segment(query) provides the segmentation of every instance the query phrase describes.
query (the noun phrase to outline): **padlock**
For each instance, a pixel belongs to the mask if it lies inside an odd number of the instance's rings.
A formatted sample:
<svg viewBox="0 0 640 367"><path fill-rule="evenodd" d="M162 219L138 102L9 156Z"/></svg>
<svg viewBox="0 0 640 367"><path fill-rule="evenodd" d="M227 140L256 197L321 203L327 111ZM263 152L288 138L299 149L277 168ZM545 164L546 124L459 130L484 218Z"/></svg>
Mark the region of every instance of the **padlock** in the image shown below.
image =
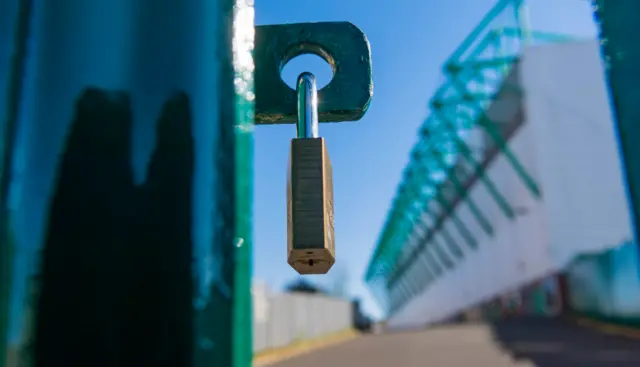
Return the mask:
<svg viewBox="0 0 640 367"><path fill-rule="evenodd" d="M291 141L287 187L288 257L288 263L300 274L326 274L335 262L334 218L333 197L332 168L324 139L318 136L318 112L317 89L315 77L310 73L302 73L298 78L296 87L298 103L297 112L297 137Z"/></svg>

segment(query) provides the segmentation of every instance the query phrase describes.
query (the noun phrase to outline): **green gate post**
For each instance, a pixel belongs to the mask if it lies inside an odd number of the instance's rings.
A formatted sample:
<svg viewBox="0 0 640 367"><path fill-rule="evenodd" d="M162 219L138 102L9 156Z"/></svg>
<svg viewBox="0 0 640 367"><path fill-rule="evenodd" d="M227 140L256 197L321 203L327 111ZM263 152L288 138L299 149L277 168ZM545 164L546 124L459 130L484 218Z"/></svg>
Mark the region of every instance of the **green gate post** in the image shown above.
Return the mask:
<svg viewBox="0 0 640 367"><path fill-rule="evenodd" d="M54 1L6 0L0 3L0 122L2 129L0 179L0 366L144 366L251 367L252 352L250 283L251 275L251 174L253 111L253 12L251 0L58 0Z"/></svg>
<svg viewBox="0 0 640 367"><path fill-rule="evenodd" d="M638 89L638 66L640 62L640 49L634 36L640 27L635 16L640 9L640 2L631 0L619 0L613 1L593 0L595 19L599 27L602 53L604 58L609 87L609 92L614 118L620 142L622 161L626 175L628 194L634 231L634 239L638 244L640 225L640 162L640 108L639 102L640 96Z"/></svg>
<svg viewBox="0 0 640 367"><path fill-rule="evenodd" d="M5 173L6 161L11 155L11 140L5 137L12 135L15 124L15 117L17 113L17 96L21 90L22 69L26 42L25 26L30 12L30 3L12 0L0 2L0 82L0 126L2 130L0 150L0 228L7 228L9 219L6 212L7 203L6 202L9 179ZM0 367L4 367L7 359L7 352L6 348L9 323L9 295L14 264L15 245L8 235L1 235L0 240ZM1 233L7 233L4 229Z"/></svg>

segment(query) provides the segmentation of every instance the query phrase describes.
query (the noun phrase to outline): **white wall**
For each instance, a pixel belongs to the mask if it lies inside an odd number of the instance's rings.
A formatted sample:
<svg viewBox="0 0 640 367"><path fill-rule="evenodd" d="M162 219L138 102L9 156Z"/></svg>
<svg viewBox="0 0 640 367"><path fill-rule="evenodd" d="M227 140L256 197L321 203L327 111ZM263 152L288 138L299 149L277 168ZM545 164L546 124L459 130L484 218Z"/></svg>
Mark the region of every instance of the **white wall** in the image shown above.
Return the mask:
<svg viewBox="0 0 640 367"><path fill-rule="evenodd" d="M503 214L482 183L478 182L470 189L470 196L494 227L494 237L486 235L472 215L465 201L457 209L457 213L478 241L478 251L467 250L465 259L428 288L409 302L388 321L388 328L413 327L443 320L462 310L524 285L564 267L576 254L612 247L631 237L631 229L616 142L597 42L539 46L526 49L514 72L524 96L520 102L511 94L505 93L489 109L488 114L504 119L515 118L514 105L523 102L525 123L509 141L510 149L543 191L543 200L535 200L504 156L500 154L488 168L488 175L510 204L521 213L513 221ZM448 223L452 234L458 232Z"/></svg>
<svg viewBox="0 0 640 367"><path fill-rule="evenodd" d="M562 265L566 265L576 253L584 251L597 252L631 240L631 227L617 144L600 56L598 43L593 41L536 48L525 54L524 62L529 66L523 74L523 82L527 86L529 118L534 121L535 137L538 146L536 158L540 176L545 188L545 213L551 219L547 226L549 231L553 256Z"/></svg>

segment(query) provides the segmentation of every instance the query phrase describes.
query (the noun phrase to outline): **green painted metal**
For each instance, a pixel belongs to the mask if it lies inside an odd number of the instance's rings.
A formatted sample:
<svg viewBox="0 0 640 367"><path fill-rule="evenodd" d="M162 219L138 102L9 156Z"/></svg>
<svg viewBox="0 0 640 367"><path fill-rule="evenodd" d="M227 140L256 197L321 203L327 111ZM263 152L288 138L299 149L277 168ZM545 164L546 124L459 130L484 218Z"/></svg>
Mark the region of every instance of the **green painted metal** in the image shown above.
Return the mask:
<svg viewBox="0 0 640 367"><path fill-rule="evenodd" d="M16 262L16 243L12 213L8 204L8 191L11 184L12 163L15 152L15 141L14 137L18 124L18 118L20 106L20 100L24 87L22 81L25 72L28 42L31 32L30 21L34 5L29 1L7 1L3 6L3 11L0 15L0 82L0 122L1 126L0 167L0 367L4 367L11 352L9 345L11 319L10 312L12 305L10 301Z"/></svg>
<svg viewBox="0 0 640 367"><path fill-rule="evenodd" d="M11 102L7 105L3 87L0 105L2 157L0 180L0 366L93 366L145 365L250 367L252 363L251 248L252 139L254 113L253 66L254 16L251 0L192 1L151 1L69 0L47 1L9 0L0 15L0 85L11 90ZM17 67L8 68L5 57L13 59ZM4 35L15 36L17 42L5 42Z"/></svg>
<svg viewBox="0 0 640 367"><path fill-rule="evenodd" d="M455 50L450 57L449 60L458 60L464 57L465 53L467 53L471 47L482 35L487 29L491 30L491 25L498 16L510 7L516 7L520 6L523 0L501 0L489 10L474 29L467 36Z"/></svg>
<svg viewBox="0 0 640 367"><path fill-rule="evenodd" d="M428 196L416 197L412 197L411 200L415 200L422 201L426 202L433 197L440 203L443 209L445 214L450 216L453 212L453 208L446 202L443 199L441 189L440 191L435 183L428 177L423 175L423 179L422 183L429 187L435 188L431 191L432 195ZM399 245L392 250L395 252L399 252L402 246L402 242L395 242ZM466 150L468 159L471 159L469 153L468 147L462 143ZM431 214L434 219L434 223L437 223L440 218L435 216L431 212ZM434 141L432 135L424 136L430 140L430 141ZM424 160L413 161L419 164L424 163ZM434 171L434 167L432 166L430 167L425 167L429 170ZM449 179L455 179L455 175L449 175ZM454 248L452 253L458 254L460 253ZM459 220L454 219L454 225L456 222L460 226ZM502 197L497 194L493 194L499 198ZM449 244L453 245L452 241L448 241ZM468 195L464 195L463 197L468 197ZM432 161L428 161L426 162L433 163ZM417 191L422 192L419 188ZM474 205L474 209L476 209L477 214L477 209ZM485 178L485 182L489 181ZM439 182L440 185L444 182ZM460 143L462 141L458 139ZM441 225L442 223L438 224Z"/></svg>
<svg viewBox="0 0 640 367"><path fill-rule="evenodd" d="M456 142L460 149L460 153L464 158L472 167L473 172L484 185L487 190L507 218L514 218L514 210L497 188L495 184L485 173L480 162L475 158L474 158L471 150L463 140L456 138ZM445 122L445 125L447 125L452 129L454 128L450 122ZM445 121L451 121L445 117L441 117ZM437 110L435 113L441 115L441 111ZM452 134L456 132L452 130Z"/></svg>
<svg viewBox="0 0 640 367"><path fill-rule="evenodd" d="M455 213L451 214L451 218L455 226L469 247L473 249L476 249L478 245L477 241L469 229L459 217Z"/></svg>
<svg viewBox="0 0 640 367"><path fill-rule="evenodd" d="M436 189L434 198L440 206L443 214L454 216L454 221L459 228L461 226L466 229L457 216L453 212L453 208L450 203L444 197L442 191ZM421 221L423 212L427 214L432 218L435 223L438 219L438 215L425 207L421 206L412 217L417 219L415 222L411 222L411 230L417 226L420 227L425 223ZM416 202L428 202L431 198L422 196L417 193ZM427 182L432 182L427 174L423 179ZM454 253L461 253L461 249L454 249ZM433 230L433 227L426 227L425 231ZM455 243L453 247L459 248ZM474 243L472 239L470 243ZM470 235L467 230L467 235ZM425 173L429 171L422 171Z"/></svg>
<svg viewBox="0 0 640 367"><path fill-rule="evenodd" d="M447 201L444 197L442 190L437 190L436 188L435 199L440 205L445 215L449 215L452 219L455 226L470 247L474 248L477 246L477 242L466 226L455 213L451 202ZM414 161L422 165L418 169L423 174L415 178L417 180L425 180L428 182L432 182L428 173L434 169L446 169L448 168L443 168L442 159L426 160L427 162L436 164L436 167L426 167L420 163L424 161L424 160L413 154ZM430 198L426 197L418 197L416 200L423 202L427 202ZM415 225L419 226L423 223L419 220L422 210L418 214L418 219ZM457 181L456 175L450 175L451 179ZM434 218L435 221L438 218Z"/></svg>
<svg viewBox="0 0 640 367"><path fill-rule="evenodd" d="M232 367L251 367L253 363L253 313L251 287L253 266L252 261L253 229L252 216L253 192L253 132L255 112L254 83L254 65L260 61L249 62L253 57L255 37L251 31L254 26L254 17L253 0L234 0L233 17L233 37L232 41L235 96L234 130L235 140L235 241L234 277L233 302L233 332ZM210 365L209 361L203 361L202 365Z"/></svg>
<svg viewBox="0 0 640 367"><path fill-rule="evenodd" d="M401 276L417 261L426 244L426 238L420 238L420 244L412 249L406 260L402 263L397 265L392 272L389 278L389 283L392 284L397 278ZM446 215L450 216L454 224L460 233L465 239L471 248L475 249L477 243L469 231L464 224L455 214L450 212L453 208L448 205L444 200L440 191L436 195L436 199L441 205ZM452 249L452 252L460 258L462 255L462 251L445 228L443 228L439 231ZM422 225L426 235L430 231L434 231L435 229L429 226L425 226L423 221L418 220L415 226L421 227ZM427 211L436 222L438 218L434 214Z"/></svg>
<svg viewBox="0 0 640 367"><path fill-rule="evenodd" d="M425 234L417 239L418 245L411 249L405 261L394 264L388 264L388 271L384 273L387 275L389 280L388 283L391 283L393 278L397 277L399 274L403 274L411 265L415 263L416 258L415 256L420 253L429 242L435 232L433 227L425 225L423 221L419 220L414 223L414 227L422 227ZM446 242L451 252L458 259L462 259L463 255L462 250L452 238ZM428 209L423 209L421 215L424 214L431 218L432 218L432 223L436 223L439 217L439 216ZM402 247L397 250L402 252Z"/></svg>
<svg viewBox="0 0 640 367"><path fill-rule="evenodd" d="M468 191L463 188L462 184L454 171L456 165L447 165L443 156L458 153L451 148L446 153L442 153L442 148L436 152L435 145L432 145L432 152L431 160L435 163L442 169L448 171L447 175L455 187L459 196L464 199L476 219L487 234L493 235L493 228L482 212L475 203L475 201L468 195ZM461 158L474 167L480 167L471 154L471 151L465 142L459 138L457 132L451 128L451 124L448 120L443 124L448 125L449 129L433 129L429 127L437 124L430 124L421 128L421 134L423 138L447 141L452 141L462 154Z"/></svg>
<svg viewBox="0 0 640 367"><path fill-rule="evenodd" d="M435 198L440 205L445 214L451 214L453 209L450 205L450 203L445 200L441 191L437 190L437 186L443 182L436 182L429 176L429 172L433 171L433 167L422 167L421 160L416 160L417 165L408 168L406 172L407 181L415 183L419 181L421 184L433 189L429 193L425 193L424 187L414 187L410 189L404 189L413 191L413 196L411 199L413 203L427 203L433 196L435 192ZM413 216L409 213L409 217L417 218L416 222L411 222L410 228L424 224L419 220L426 209L422 206L414 207L415 212ZM450 239L448 242L452 247L452 252L460 256L461 250ZM455 223L457 227L464 231L466 227L457 219ZM426 212L433 218L435 223L438 219L437 215L427 210ZM409 232L401 234L405 237L409 235ZM469 237L468 230L465 238ZM473 244L473 240L468 241ZM429 230L429 227L424 230Z"/></svg>
<svg viewBox="0 0 640 367"><path fill-rule="evenodd" d="M477 240L473 236L466 225L462 221L454 211L455 208L445 201L441 192L439 190L437 196L436 194L436 199L444 209L444 214L450 217L452 221L454 226L464 239L468 246L475 249L477 246ZM450 237L443 227L441 230L442 235ZM450 242L455 242L451 240Z"/></svg>
<svg viewBox="0 0 640 367"><path fill-rule="evenodd" d="M485 112L500 90L521 93L517 86L503 86L503 81L525 44L573 41L574 37L536 31L529 28L524 0L500 0L486 15L477 26L454 51L442 68L447 81L437 89L430 101L431 113L420 129L419 141L413 149L407 169L411 174L406 175L400 185L377 245L365 274L365 281L369 282L375 277L387 284L387 297L393 297L393 288L398 286L420 253L433 251L427 258L435 268L433 274L441 274L444 269L453 267L455 262L433 239L437 231L453 253L460 255L459 246L452 245L452 236L442 229L443 217L431 215L432 220L430 224L423 223L431 201L438 203L445 217L451 219L458 232L469 242L472 236L452 210L453 198L449 196L454 190L458 201L468 206L474 217L488 235L493 235L493 227L481 210L468 196L467 177L459 177L456 168L458 164L466 170L465 175L474 175L486 189L505 217L513 219L515 215L513 205L506 200L493 181L485 174L481 158L476 158L466 138L471 129L482 129L505 158L534 198L540 198L541 192L537 184L518 160L499 131L497 125L486 116ZM423 229L427 236L403 258L409 259L401 263L399 257L408 241L413 241L417 229ZM499 16L506 15L512 19L512 25L495 25ZM439 257L438 263L433 256Z"/></svg>
<svg viewBox="0 0 640 367"><path fill-rule="evenodd" d="M464 254L462 249L456 242L446 228L442 227L443 222L437 223L438 218L433 215L431 216L435 218L436 226L428 228L425 236L419 240L418 246L414 247L404 261L397 264L389 274L388 277L387 287L392 287L396 281L404 275L410 267L415 264L426 247L435 242L434 237L435 233L440 233L450 252L457 261L463 260ZM434 249L442 259L445 264L454 264L453 260L439 248ZM438 247L438 245L433 246Z"/></svg>
<svg viewBox="0 0 640 367"><path fill-rule="evenodd" d="M435 278L435 274L432 268L430 268L423 257L419 257L419 261L414 265L417 266L419 270L418 276L424 280L420 284L420 288L423 289L429 285Z"/></svg>
<svg viewBox="0 0 640 367"><path fill-rule="evenodd" d="M640 60L640 49L636 37L639 26L637 19L638 10L640 10L640 2L629 0L606 1L600 0L593 0L594 17L599 27L599 36L601 40L601 48L606 67L606 74L609 86L609 93L621 148L621 153L627 184L628 195L634 228L634 235L636 243L640 243L640 158L640 134L638 122L640 118L640 95L638 88L637 70Z"/></svg>
<svg viewBox="0 0 640 367"><path fill-rule="evenodd" d="M440 245L438 241L437 241L433 239L431 241L432 243L430 247L434 250L434 253L436 257L437 257L441 264L443 264L445 269L449 270L453 269L455 264L449 255L443 249Z"/></svg>
<svg viewBox="0 0 640 367"><path fill-rule="evenodd" d="M461 247L453 237L446 227L442 227L439 232L444 241L447 245L451 252L457 260L461 260L465 257Z"/></svg>
<svg viewBox="0 0 640 367"><path fill-rule="evenodd" d="M505 207L504 203L502 206L503 207ZM494 191L495 191L495 190L494 189Z"/></svg>
<svg viewBox="0 0 640 367"><path fill-rule="evenodd" d="M425 257L427 264L431 267L429 268L434 269L434 271L437 277L441 276L445 271L444 267L438 262L436 260L431 252L432 251L424 251L423 254Z"/></svg>
<svg viewBox="0 0 640 367"><path fill-rule="evenodd" d="M539 198L541 197L541 193L536 182L526 171L515 155L508 147L507 143L500 134L494 122L489 119L484 113L481 113L477 120L476 124L484 129L498 146L501 152L502 152L518 175L534 197ZM506 201L500 200L500 204L503 210L509 214L507 214L511 219L513 216L513 210L507 207ZM475 100L473 102L480 111L483 107L481 102ZM455 82L456 86L460 88L465 88L460 81L456 79ZM497 193L497 189L492 189L494 197Z"/></svg>
<svg viewBox="0 0 640 367"><path fill-rule="evenodd" d="M364 33L356 26L347 22L319 22L307 23L268 25L256 27L256 45L255 49L256 67L256 124L295 123L297 118L297 108L295 92L285 84L281 77L281 70L288 61L301 54L306 53L316 54L324 59L332 66L334 74L330 83L318 91L318 118L320 122L357 121L364 115L369 106L373 93L373 83L371 69L371 52L369 43Z"/></svg>
<svg viewBox="0 0 640 367"><path fill-rule="evenodd" d="M445 170L450 170L448 175L456 191L456 194L465 201L474 217L487 234L492 235L493 229L483 213L480 210L473 199L468 195L468 191L464 189L455 172L454 173L455 167L448 168L443 160L443 153L431 150L432 154L429 158L438 165L439 168ZM477 245L476 239L471 234L464 224L459 220L457 216L453 215L452 219L457 222L460 221L457 225L471 247L475 249Z"/></svg>
<svg viewBox="0 0 640 367"><path fill-rule="evenodd" d="M433 237L435 231L429 228L425 234L425 235L418 239L418 245L414 247L404 261L396 263L386 275L387 284L387 288L392 287L398 280L402 278L409 268L417 262L420 254L424 252L429 246L436 246ZM460 260L463 255L461 249L455 244L448 244L451 252ZM451 263L450 259L445 253L444 262ZM438 248L437 252L440 253Z"/></svg>

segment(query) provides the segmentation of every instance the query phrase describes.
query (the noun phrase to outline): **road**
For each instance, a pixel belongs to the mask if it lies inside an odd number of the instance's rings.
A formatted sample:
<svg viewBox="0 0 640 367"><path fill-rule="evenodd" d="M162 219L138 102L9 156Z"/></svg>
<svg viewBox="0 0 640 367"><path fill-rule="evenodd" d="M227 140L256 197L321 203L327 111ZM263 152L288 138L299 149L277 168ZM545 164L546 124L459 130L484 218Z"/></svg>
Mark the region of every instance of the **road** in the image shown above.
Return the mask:
<svg viewBox="0 0 640 367"><path fill-rule="evenodd" d="M275 367L458 367L510 367L514 366L565 367L571 366L588 367L640 367L640 340L606 334L576 325L568 320L534 319L515 319L502 321L492 325L459 325L443 326L422 331L365 336L342 344L317 351L273 365Z"/></svg>

